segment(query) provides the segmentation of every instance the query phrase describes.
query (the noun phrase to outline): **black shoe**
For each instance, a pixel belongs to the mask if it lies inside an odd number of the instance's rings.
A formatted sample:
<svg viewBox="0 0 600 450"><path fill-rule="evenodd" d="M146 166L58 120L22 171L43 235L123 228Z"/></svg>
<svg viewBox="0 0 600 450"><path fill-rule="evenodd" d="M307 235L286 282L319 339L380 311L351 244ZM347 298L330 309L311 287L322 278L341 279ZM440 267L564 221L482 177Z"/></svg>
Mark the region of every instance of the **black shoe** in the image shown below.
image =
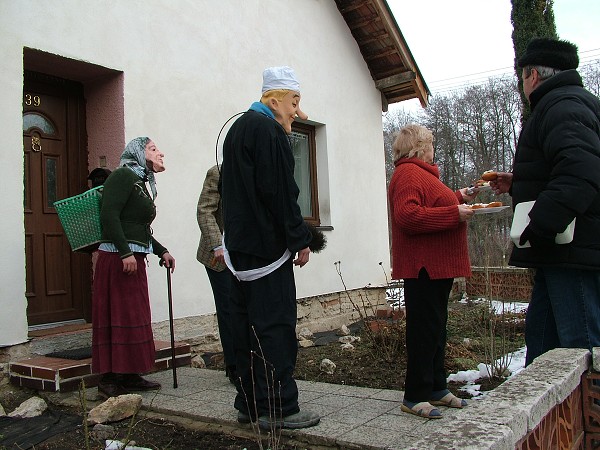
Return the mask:
<svg viewBox="0 0 600 450"><path fill-rule="evenodd" d="M98 385L98 393L105 398L114 397L121 395L130 394L123 386L114 383L101 381Z"/></svg>
<svg viewBox="0 0 600 450"><path fill-rule="evenodd" d="M161 388L161 384L157 382L150 381L143 378L137 374L122 374L121 386L130 391L141 391L156 390Z"/></svg>
<svg viewBox="0 0 600 450"><path fill-rule="evenodd" d="M311 427L318 424L320 421L320 414L313 412L304 410L287 416L282 418L272 418L267 415L260 416L258 419L259 427L265 430L277 429L282 428L295 429Z"/></svg>
<svg viewBox="0 0 600 450"><path fill-rule="evenodd" d="M251 423L251 416L247 414L240 411L238 411L237 418L238 423L247 424Z"/></svg>

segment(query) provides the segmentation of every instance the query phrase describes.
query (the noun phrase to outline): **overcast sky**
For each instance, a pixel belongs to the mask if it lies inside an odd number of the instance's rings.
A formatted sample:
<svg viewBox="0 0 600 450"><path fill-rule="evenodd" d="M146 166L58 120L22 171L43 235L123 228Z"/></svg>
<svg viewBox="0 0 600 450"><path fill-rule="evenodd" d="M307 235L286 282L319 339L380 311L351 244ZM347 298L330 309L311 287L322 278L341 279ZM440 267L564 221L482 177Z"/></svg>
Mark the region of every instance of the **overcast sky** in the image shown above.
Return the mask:
<svg viewBox="0 0 600 450"><path fill-rule="evenodd" d="M422 0L415 2L404 0L387 0L415 60L432 94L465 84L484 80L491 76L512 73L514 54L511 35L512 27L510 20L511 0ZM554 0L554 12L559 38L570 40L578 46L581 63L600 58L600 0Z"/></svg>

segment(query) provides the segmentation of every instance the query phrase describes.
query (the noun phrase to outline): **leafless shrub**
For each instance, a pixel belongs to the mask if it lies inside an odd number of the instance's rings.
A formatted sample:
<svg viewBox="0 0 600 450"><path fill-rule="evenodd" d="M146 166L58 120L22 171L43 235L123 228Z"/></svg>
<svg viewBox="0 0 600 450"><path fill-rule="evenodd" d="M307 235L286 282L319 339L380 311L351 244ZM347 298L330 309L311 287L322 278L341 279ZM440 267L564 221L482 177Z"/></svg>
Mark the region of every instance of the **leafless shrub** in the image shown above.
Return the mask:
<svg viewBox="0 0 600 450"><path fill-rule="evenodd" d="M364 326L363 331L367 345L371 346L376 353L383 361L390 362L395 360L399 352L404 350L405 346L405 332L406 324L403 316L394 315L394 311L385 309L391 314L382 314L377 301L371 302L366 293L358 292L359 302L354 299L348 290L343 278L341 268L341 262L337 260L334 264L343 286L348 299L352 306L358 313L361 320ZM389 279L387 283L390 287Z"/></svg>

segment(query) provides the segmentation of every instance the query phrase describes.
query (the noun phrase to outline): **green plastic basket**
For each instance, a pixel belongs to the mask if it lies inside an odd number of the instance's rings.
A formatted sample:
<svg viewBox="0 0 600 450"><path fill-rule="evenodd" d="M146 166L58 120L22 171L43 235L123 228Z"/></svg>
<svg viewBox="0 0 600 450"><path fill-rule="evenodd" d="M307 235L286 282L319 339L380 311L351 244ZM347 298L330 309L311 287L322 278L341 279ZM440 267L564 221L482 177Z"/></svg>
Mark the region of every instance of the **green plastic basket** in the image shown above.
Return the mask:
<svg viewBox="0 0 600 450"><path fill-rule="evenodd" d="M101 232L100 211L103 186L98 186L78 195L54 202L54 206L58 214L61 223L73 251L89 253L97 249L101 240Z"/></svg>

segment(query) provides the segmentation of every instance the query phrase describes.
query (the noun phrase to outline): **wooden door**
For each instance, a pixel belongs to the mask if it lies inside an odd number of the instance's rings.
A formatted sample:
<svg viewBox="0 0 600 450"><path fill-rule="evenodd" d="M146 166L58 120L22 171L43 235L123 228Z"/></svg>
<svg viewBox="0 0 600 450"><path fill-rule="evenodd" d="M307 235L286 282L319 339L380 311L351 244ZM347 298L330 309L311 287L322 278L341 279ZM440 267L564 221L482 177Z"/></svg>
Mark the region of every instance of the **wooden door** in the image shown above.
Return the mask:
<svg viewBox="0 0 600 450"><path fill-rule="evenodd" d="M26 295L28 302L27 313L29 326L82 319L91 322L91 259L89 255L72 253L52 202L83 192L87 188L87 148L85 144L83 98L81 84L32 72L25 72L23 104L24 194L25 247L26 255Z"/></svg>

